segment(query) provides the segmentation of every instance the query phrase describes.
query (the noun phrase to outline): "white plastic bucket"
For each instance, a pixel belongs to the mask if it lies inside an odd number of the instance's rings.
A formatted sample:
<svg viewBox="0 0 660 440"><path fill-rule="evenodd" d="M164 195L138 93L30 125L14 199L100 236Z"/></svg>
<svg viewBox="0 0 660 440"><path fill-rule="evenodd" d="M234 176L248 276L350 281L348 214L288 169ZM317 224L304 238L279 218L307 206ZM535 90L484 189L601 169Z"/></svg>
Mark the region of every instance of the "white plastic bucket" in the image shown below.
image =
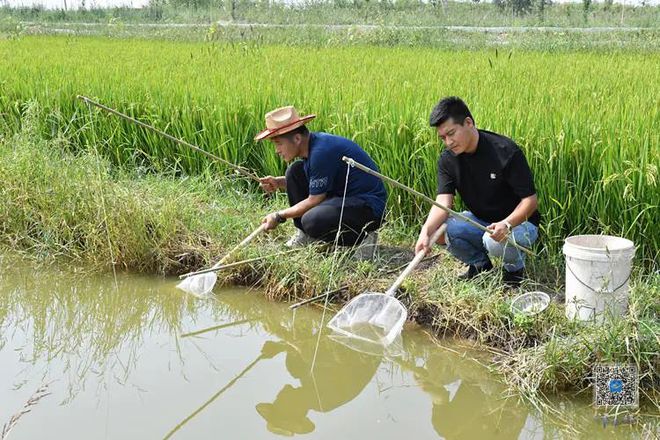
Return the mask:
<svg viewBox="0 0 660 440"><path fill-rule="evenodd" d="M574 320L602 322L605 315L620 316L626 313L628 302L628 284L631 273L635 247L632 241L618 237L602 235L580 235L567 238L563 247L563 251L566 261L566 293L565 297L566 315L569 319Z"/></svg>

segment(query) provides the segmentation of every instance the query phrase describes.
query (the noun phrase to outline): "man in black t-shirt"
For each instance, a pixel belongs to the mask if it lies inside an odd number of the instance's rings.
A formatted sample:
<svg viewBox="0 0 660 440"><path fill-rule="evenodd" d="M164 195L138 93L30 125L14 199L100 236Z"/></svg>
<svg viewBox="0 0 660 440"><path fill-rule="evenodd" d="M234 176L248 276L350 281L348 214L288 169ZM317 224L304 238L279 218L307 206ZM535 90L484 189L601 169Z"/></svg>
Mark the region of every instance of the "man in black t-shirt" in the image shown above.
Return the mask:
<svg viewBox="0 0 660 440"><path fill-rule="evenodd" d="M448 217L446 212L434 206L421 230L416 246L416 252L428 249L430 237L443 223L447 223L446 235L440 238L438 244L447 244L449 252L470 268L458 278L469 279L493 267L489 257L503 257L503 279L509 284L518 285L523 278L525 254L507 243L507 237L512 234L516 243L529 248L537 238L540 216L537 210L537 198L532 174L522 151L511 139L488 131L477 129L473 118L466 104L458 97L449 97L441 100L431 112L430 125L435 127L446 148L440 156L438 163L438 187L436 201L452 209L455 194L457 190L468 210L462 214L486 227L491 233L485 233L476 227L460 219Z"/></svg>

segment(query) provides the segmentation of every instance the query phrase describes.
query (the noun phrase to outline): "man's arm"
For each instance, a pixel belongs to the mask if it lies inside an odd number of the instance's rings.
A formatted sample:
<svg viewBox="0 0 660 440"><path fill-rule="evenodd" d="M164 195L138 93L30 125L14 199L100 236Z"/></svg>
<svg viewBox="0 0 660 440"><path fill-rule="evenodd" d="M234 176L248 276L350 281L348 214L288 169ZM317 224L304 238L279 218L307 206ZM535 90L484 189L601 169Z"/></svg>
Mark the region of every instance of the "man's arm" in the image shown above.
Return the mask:
<svg viewBox="0 0 660 440"><path fill-rule="evenodd" d="M286 219L291 218L297 218L302 216L309 210L316 206L326 199L327 195L325 194L321 194L319 195L310 195L305 199L291 207L279 212L282 217Z"/></svg>
<svg viewBox="0 0 660 440"><path fill-rule="evenodd" d="M286 180L285 176L281 176L275 177L271 176L267 176L259 179L260 186L265 192L270 193L275 191L279 189L286 189Z"/></svg>
<svg viewBox="0 0 660 440"><path fill-rule="evenodd" d="M511 228L518 226L534 214L538 206L538 202L532 174L529 166L522 150L518 149L511 159L505 170L505 179L512 189L513 193L522 199L516 207L505 219L491 224L487 228L493 232L490 236L493 240L500 242L504 241L509 233L506 223L510 224Z"/></svg>
<svg viewBox="0 0 660 440"><path fill-rule="evenodd" d="M512 213L500 222L493 223L486 228L494 232L490 237L497 242L501 242L505 240L509 232L506 222L510 224L512 228L517 226L528 220L537 209L538 205L537 194L532 195L524 198L523 197Z"/></svg>
<svg viewBox="0 0 660 440"><path fill-rule="evenodd" d="M435 206L433 206L430 211L426 221L421 230L415 248L415 252L416 254L422 251L427 251L431 247L431 243L429 243L430 237L448 218L448 213L442 209ZM438 194L436 197L436 202L450 209L453 207L454 194ZM439 244L445 244L444 237L443 235L438 241Z"/></svg>
<svg viewBox="0 0 660 440"><path fill-rule="evenodd" d="M321 194L319 195L310 195L305 199L291 207L281 211L267 215L262 221L262 223L267 223L266 230L273 230L279 223L277 219L277 214L284 219L301 217L308 211L319 204L327 198L326 194Z"/></svg>

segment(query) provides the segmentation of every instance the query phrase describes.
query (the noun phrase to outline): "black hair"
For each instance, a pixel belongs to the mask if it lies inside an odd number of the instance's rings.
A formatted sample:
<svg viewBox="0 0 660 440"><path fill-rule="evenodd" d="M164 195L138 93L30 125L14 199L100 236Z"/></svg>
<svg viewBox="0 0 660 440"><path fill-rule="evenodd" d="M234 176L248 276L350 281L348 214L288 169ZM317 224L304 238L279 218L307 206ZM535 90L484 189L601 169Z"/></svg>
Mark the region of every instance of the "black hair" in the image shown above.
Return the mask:
<svg viewBox="0 0 660 440"><path fill-rule="evenodd" d="M292 141L294 136L297 134L301 134L304 138L305 137L309 136L309 129L304 125L301 126L296 128L295 129L288 132L284 133L283 134L274 136L275 137L279 137L287 139L288 141Z"/></svg>
<svg viewBox="0 0 660 440"><path fill-rule="evenodd" d="M451 118L454 122L462 125L467 117L470 117L474 123L474 119L469 109L463 100L455 96L442 98L431 112L429 120L430 126L437 127L446 121Z"/></svg>

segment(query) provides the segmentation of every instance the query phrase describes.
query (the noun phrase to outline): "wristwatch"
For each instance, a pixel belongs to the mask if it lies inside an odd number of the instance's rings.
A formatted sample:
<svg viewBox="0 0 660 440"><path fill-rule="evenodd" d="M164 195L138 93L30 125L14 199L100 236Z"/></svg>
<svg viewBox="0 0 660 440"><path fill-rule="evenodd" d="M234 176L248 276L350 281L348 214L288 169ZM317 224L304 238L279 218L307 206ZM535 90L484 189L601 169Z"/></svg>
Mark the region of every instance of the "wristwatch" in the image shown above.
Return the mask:
<svg viewBox="0 0 660 440"><path fill-rule="evenodd" d="M503 223L504 223L507 228L508 231L511 232L513 228L513 227L510 222L509 222L505 220Z"/></svg>
<svg viewBox="0 0 660 440"><path fill-rule="evenodd" d="M286 220L286 218L282 216L279 212L275 212L274 215L275 220L279 223L284 223Z"/></svg>

